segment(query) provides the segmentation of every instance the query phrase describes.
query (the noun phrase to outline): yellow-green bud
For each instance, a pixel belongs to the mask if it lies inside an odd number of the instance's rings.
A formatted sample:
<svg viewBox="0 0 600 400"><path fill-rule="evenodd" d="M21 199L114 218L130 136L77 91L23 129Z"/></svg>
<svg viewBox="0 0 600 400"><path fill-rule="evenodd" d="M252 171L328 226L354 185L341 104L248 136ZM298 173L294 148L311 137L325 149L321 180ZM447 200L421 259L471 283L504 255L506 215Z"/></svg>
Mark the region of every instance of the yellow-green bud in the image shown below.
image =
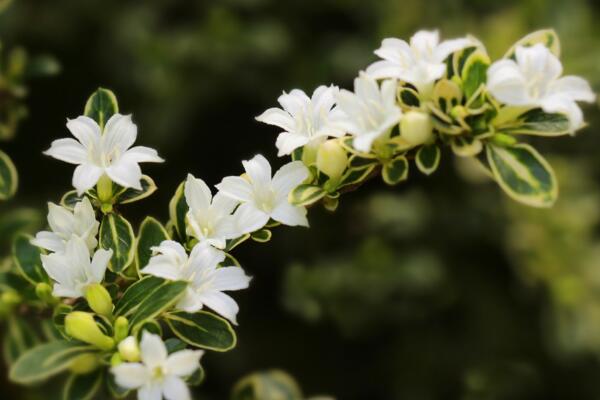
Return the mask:
<svg viewBox="0 0 600 400"><path fill-rule="evenodd" d="M101 203L108 203L112 200L113 194L113 185L111 179L104 173L99 179L97 183L97 192L98 198Z"/></svg>
<svg viewBox="0 0 600 400"><path fill-rule="evenodd" d="M131 362L136 362L140 360L140 350L136 338L131 335L120 342L118 346L119 353L122 359Z"/></svg>
<svg viewBox="0 0 600 400"><path fill-rule="evenodd" d="M308 143L303 147L302 154L302 161L306 166L310 166L316 163L317 156L317 152L319 147L320 141L316 140Z"/></svg>
<svg viewBox="0 0 600 400"><path fill-rule="evenodd" d="M340 177L347 167L348 159L347 153L337 140L333 139L321 144L318 150L316 163L318 169L326 174L331 178L335 179Z"/></svg>
<svg viewBox="0 0 600 400"><path fill-rule="evenodd" d="M400 124L400 134L406 141L415 146L428 142L431 139L433 131L433 127L429 114L418 111L409 111L403 115Z"/></svg>
<svg viewBox="0 0 600 400"><path fill-rule="evenodd" d="M91 309L98 314L109 317L112 315L113 305L112 299L106 288L99 283L95 283L87 286L85 290L85 297Z"/></svg>
<svg viewBox="0 0 600 400"><path fill-rule="evenodd" d="M123 361L119 353L118 352L113 354L110 360L110 365L112 366L116 366L122 363Z"/></svg>
<svg viewBox="0 0 600 400"><path fill-rule="evenodd" d="M0 298L1 302L6 305L11 307L21 302L21 296L16 292L12 290L2 293L1 297Z"/></svg>
<svg viewBox="0 0 600 400"><path fill-rule="evenodd" d="M43 301L47 303L52 303L56 300L52 294L52 287L47 283L41 282L36 285L35 290L37 296Z"/></svg>
<svg viewBox="0 0 600 400"><path fill-rule="evenodd" d="M110 337L106 336L100 329L91 313L79 311L75 311L68 314L65 318L65 330L68 335L74 338L93 345L103 350L111 350L114 346L114 340Z"/></svg>
<svg viewBox="0 0 600 400"><path fill-rule="evenodd" d="M71 363L69 367L70 371L76 374L87 374L91 372L96 369L99 365L99 360L97 354L89 353L84 353L74 359Z"/></svg>
<svg viewBox="0 0 600 400"><path fill-rule="evenodd" d="M120 316L115 320L114 327L114 338L117 343L121 342L121 341L127 337L129 330L129 324L128 319L122 316Z"/></svg>

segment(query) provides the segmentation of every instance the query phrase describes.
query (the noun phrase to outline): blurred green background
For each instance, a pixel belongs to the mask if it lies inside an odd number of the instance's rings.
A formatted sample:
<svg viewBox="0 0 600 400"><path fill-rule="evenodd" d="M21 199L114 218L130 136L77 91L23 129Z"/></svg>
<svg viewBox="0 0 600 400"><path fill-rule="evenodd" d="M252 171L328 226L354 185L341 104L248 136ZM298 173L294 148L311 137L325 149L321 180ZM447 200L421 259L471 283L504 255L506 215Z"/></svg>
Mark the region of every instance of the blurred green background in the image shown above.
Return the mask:
<svg viewBox="0 0 600 400"><path fill-rule="evenodd" d="M599 113L597 104L584 108L590 126L574 137L534 140L541 152L548 154L560 177L561 198L552 210L533 210L513 203L465 163L456 163L449 151L443 154L441 171L426 179L414 170L407 185L392 189L377 181L343 198L338 213L311 210L311 230L280 228L269 245L246 245L237 251L238 260L255 279L249 290L234 294L241 306L238 349L226 354L209 353L203 361L209 377L197 392L197 399L225 399L236 380L253 370L278 367L294 375L308 394L326 393L343 400L364 399L600 399L600 200ZM21 205L43 210L48 199L55 201L70 187L72 167L41 155L53 139L66 136L65 120L80 115L86 98L98 85L114 89L124 112L133 114L139 128L138 143L157 148L167 163L143 167L158 183L159 191L150 198L123 211L136 222L149 213L166 221L168 200L188 171L214 185L224 176L241 172L240 161L260 152L276 161L275 139L277 131L254 121L254 117L274 104L281 91L298 87L310 92L320 84L335 83L348 89L357 73L375 59L372 52L386 36L409 38L417 29L439 28L446 39L472 33L484 41L495 59L522 35L539 28L554 27L562 38L565 72L586 77L597 91L600 86L600 3L590 0L401 0L226 0L220 1L128 0L16 0L0 17L0 38L5 48L22 45L32 54L52 54L63 68L56 77L29 81L28 116L20 125L16 139L1 145L14 159L22 179L17 199L1 206L0 213L10 219L12 209ZM1 392L10 398L24 398L21 390L3 380Z"/></svg>

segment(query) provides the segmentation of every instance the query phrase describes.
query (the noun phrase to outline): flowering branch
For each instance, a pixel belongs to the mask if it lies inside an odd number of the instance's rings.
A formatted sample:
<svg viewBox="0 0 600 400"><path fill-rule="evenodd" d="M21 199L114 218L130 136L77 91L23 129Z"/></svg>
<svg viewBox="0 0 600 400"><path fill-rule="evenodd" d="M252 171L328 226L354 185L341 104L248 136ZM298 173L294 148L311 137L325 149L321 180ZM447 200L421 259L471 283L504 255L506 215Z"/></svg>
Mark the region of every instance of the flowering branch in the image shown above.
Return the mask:
<svg viewBox="0 0 600 400"><path fill-rule="evenodd" d="M51 324L44 324L48 341L23 347L26 322L20 320L12 331L10 379L20 384L33 384L69 371L63 397L122 397L135 390L139 399L190 399L189 385L199 384L205 376L199 362L205 351L226 351L235 347L238 304L228 292L246 289L251 280L231 252L248 238L261 243L270 240L275 225L308 226L307 207L318 203L335 211L341 194L357 188L368 179L379 176L392 186L407 180L412 160L420 172L430 176L439 166L443 146L450 148L457 157L475 157L510 197L529 206L551 207L559 190L552 168L532 146L519 142L523 135L554 136L572 134L585 124L576 101L592 101L595 97L586 81L572 76L561 77L558 39L553 31L538 31L520 40L502 60L491 63L483 44L470 37L440 42L437 32L421 31L408 42L386 38L376 53L381 59L370 66L354 80L354 92L332 86L319 86L310 97L297 88L278 97L281 108L268 108L257 120L281 128L276 144L280 155L292 158L275 172L262 154L243 162L244 175L224 177L213 192L203 180L188 174L169 203L170 218L166 226L148 216L136 231L121 213L121 206L148 197L157 188L152 179L141 172L140 162L163 162L154 149L134 145L138 131L130 116L120 114L116 97L109 90L99 89L89 98L83 115L66 124L74 138L55 140L45 154L77 166L72 179L75 190L66 193L59 204L49 203L48 228L32 238L20 235L14 243L14 268L5 273L6 288L2 289L5 315L21 304L53 313Z"/></svg>

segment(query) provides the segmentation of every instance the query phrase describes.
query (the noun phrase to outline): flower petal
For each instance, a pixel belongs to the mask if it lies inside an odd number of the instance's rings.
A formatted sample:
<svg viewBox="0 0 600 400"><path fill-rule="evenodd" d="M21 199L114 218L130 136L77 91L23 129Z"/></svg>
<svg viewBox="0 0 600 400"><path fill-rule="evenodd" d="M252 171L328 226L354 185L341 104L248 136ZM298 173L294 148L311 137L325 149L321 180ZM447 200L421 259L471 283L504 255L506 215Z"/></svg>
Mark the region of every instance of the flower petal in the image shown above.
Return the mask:
<svg viewBox="0 0 600 400"><path fill-rule="evenodd" d="M127 389L136 389L145 385L150 379L150 373L146 367L140 363L122 363L111 368L110 371L114 375L116 383L120 386Z"/></svg>
<svg viewBox="0 0 600 400"><path fill-rule="evenodd" d="M288 132L283 132L278 135L276 142L276 146L278 150L278 157L291 154L296 149L305 145L310 141L309 137L301 134L292 133Z"/></svg>
<svg viewBox="0 0 600 400"><path fill-rule="evenodd" d="M575 76L565 76L560 78L552 83L549 88L549 95L559 95L566 96L572 100L577 101L594 102L596 98L595 94L592 90L589 83L585 79Z"/></svg>
<svg viewBox="0 0 600 400"><path fill-rule="evenodd" d="M64 251L64 241L57 235L54 232L42 231L36 234L35 238L31 240L31 243L36 246L53 252L60 252Z"/></svg>
<svg viewBox="0 0 600 400"><path fill-rule="evenodd" d="M140 182L142 175L139 165L135 162L122 157L117 162L106 168L107 175L116 183L126 188L130 187L139 190L143 190Z"/></svg>
<svg viewBox="0 0 600 400"><path fill-rule="evenodd" d="M233 298L226 294L221 292L208 292L206 293L202 293L198 295L200 300L207 306L220 315L229 320L234 324L237 325L236 316L239 310L239 307Z"/></svg>
<svg viewBox="0 0 600 400"><path fill-rule="evenodd" d="M310 176L309 172L307 167L300 161L293 161L281 167L275 174L272 181L272 186L278 198L283 198L287 199L288 194Z"/></svg>
<svg viewBox="0 0 600 400"><path fill-rule="evenodd" d="M212 284L212 289L219 291L239 290L248 288L252 278L246 275L243 269L237 266L235 267L221 267L216 269Z"/></svg>
<svg viewBox="0 0 600 400"><path fill-rule="evenodd" d="M96 184L103 173L102 169L94 165L90 164L81 164L75 169L72 180L73 185L77 191L78 195L80 196L86 191L92 188Z"/></svg>
<svg viewBox="0 0 600 400"><path fill-rule="evenodd" d="M68 237L72 234L74 230L75 220L73 213L63 207L50 202L48 204L48 210L49 210L47 218L50 227L52 231L63 235Z"/></svg>
<svg viewBox="0 0 600 400"><path fill-rule="evenodd" d="M80 143L74 139L68 138L54 140L51 144L51 147L42 154L44 154L65 162L73 164L81 164L87 161L88 154L86 148Z"/></svg>
<svg viewBox="0 0 600 400"><path fill-rule="evenodd" d="M149 147L143 146L136 146L129 149L124 153L122 157L125 157L130 160L137 163L146 162L164 162L164 159L159 156L156 150Z"/></svg>
<svg viewBox="0 0 600 400"><path fill-rule="evenodd" d="M256 208L253 204L246 203L239 206L234 215L236 231L240 232L240 236L243 234L253 232L265 226L270 217L267 213Z"/></svg>
<svg viewBox="0 0 600 400"><path fill-rule="evenodd" d="M66 125L71 134L86 148L96 145L99 141L101 136L100 126L94 120L86 116L80 116L73 120L68 120Z"/></svg>
<svg viewBox="0 0 600 400"><path fill-rule="evenodd" d="M258 154L250 160L246 160L242 162L245 170L253 185L263 188L269 184L271 180L271 168L270 164L266 158L262 155Z"/></svg>
<svg viewBox="0 0 600 400"><path fill-rule="evenodd" d="M98 249L94 254L93 258L91 262L91 272L95 282L100 283L103 279L109 262L113 254L113 249Z"/></svg>
<svg viewBox="0 0 600 400"><path fill-rule="evenodd" d="M289 226L309 226L306 216L307 213L306 208L294 206L290 204L286 201L287 202L283 202L276 207L271 214L271 217L275 220Z"/></svg>
<svg viewBox="0 0 600 400"><path fill-rule="evenodd" d="M137 137L137 126L132 122L131 115L123 115L116 113L109 119L104 128L103 141L103 150L107 153L111 153L114 149L118 149L122 152L124 152L132 146Z"/></svg>
<svg viewBox="0 0 600 400"><path fill-rule="evenodd" d="M512 60L501 60L492 64L489 68L487 74L487 87L491 94L501 102L510 105L529 105L531 102L527 93L525 78L516 63Z"/></svg>
<svg viewBox="0 0 600 400"><path fill-rule="evenodd" d="M149 383L143 386L138 390L138 394L137 396L138 400L161 400L163 392L163 386L153 382L149 382Z"/></svg>
<svg viewBox="0 0 600 400"><path fill-rule="evenodd" d="M180 350L169 355L166 362L166 365L168 373L181 377L187 377L196 371L199 367L199 362L204 353L202 350Z"/></svg>
<svg viewBox="0 0 600 400"><path fill-rule="evenodd" d="M188 173L184 189L185 197L188 207L193 211L205 210L210 207L212 199L212 194L210 189L202 179L196 178L192 175Z"/></svg>
<svg viewBox="0 0 600 400"><path fill-rule="evenodd" d="M191 398L189 389L185 383L181 378L174 376L167 376L163 383L163 395L166 400L190 400Z"/></svg>
<svg viewBox="0 0 600 400"><path fill-rule="evenodd" d="M280 103L284 110L293 116L302 112L303 109L310 103L310 99L304 91L298 89L294 89L289 93L284 93L278 98L278 102Z"/></svg>
<svg viewBox="0 0 600 400"><path fill-rule="evenodd" d="M224 195L230 198L238 201L243 202L251 201L253 197L252 194L252 187L249 182L241 177L237 176L224 177L220 184L216 185L217 189Z"/></svg>
<svg viewBox="0 0 600 400"><path fill-rule="evenodd" d="M140 345L141 355L141 359L146 366L151 369L158 366L162 366L165 362L167 358L167 350L160 336L144 331Z"/></svg>
<svg viewBox="0 0 600 400"><path fill-rule="evenodd" d="M294 119L290 115L290 114L283 110L278 108L269 108L259 116L255 117L257 121L272 125L277 126L289 132L294 130Z"/></svg>

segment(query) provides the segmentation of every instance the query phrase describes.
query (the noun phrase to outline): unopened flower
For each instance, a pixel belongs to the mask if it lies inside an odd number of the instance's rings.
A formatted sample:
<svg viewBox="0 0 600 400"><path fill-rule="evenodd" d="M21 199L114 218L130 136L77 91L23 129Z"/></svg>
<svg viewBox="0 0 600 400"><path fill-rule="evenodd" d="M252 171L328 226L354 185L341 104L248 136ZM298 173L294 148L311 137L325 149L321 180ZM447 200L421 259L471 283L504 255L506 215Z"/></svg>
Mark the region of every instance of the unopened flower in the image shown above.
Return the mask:
<svg viewBox="0 0 600 400"><path fill-rule="evenodd" d="M450 54L473 44L472 40L465 38L456 39L439 42L439 31L419 31L411 37L410 44L403 40L395 38L384 39L380 48L374 53L383 59L374 63L368 67L366 72L375 79L394 78L412 84L420 90L429 86L444 75L446 70L445 60Z"/></svg>
<svg viewBox="0 0 600 400"><path fill-rule="evenodd" d="M57 159L77 165L73 177L72 182L79 195L91 188L97 183L101 176L105 174L115 183L128 188L142 189L140 182L142 175L139 163L144 162L163 162L154 149L142 146L131 147L137 138L137 127L132 121L129 115L114 114L107 122L102 133L100 127L92 118L81 116L67 122L67 128L77 140L70 138L59 139L52 142L51 147L44 153Z"/></svg>
<svg viewBox="0 0 600 400"><path fill-rule="evenodd" d="M163 398L170 400L187 400L191 399L190 393L184 379L194 373L200 366L199 361L205 351L199 350L181 350L168 355L166 347L160 336L144 331L140 345L140 354L141 362L126 362L112 367L111 371L114 375L117 384L126 389L136 389L138 392L137 396L139 400L159 400Z"/></svg>
<svg viewBox="0 0 600 400"><path fill-rule="evenodd" d="M234 218L231 214L239 202L219 193L213 197L209 188L204 181L189 174L185 184L185 197L189 210L187 214L187 233L196 238L201 242L205 241L218 248L224 248L226 243L226 239L231 239L242 235L243 233L236 230Z"/></svg>
<svg viewBox="0 0 600 400"><path fill-rule="evenodd" d="M66 242L74 235L82 239L86 244L90 251L96 248L98 242L96 238L98 231L99 223L96 219L94 210L88 198L84 197L81 201L75 204L73 212L63 207L52 203L48 203L49 212L47 218L51 231L42 231L37 233L35 239L32 240L32 244L53 252L60 252L64 251Z"/></svg>
<svg viewBox="0 0 600 400"><path fill-rule="evenodd" d="M374 141L390 131L392 127L400 121L402 113L396 102L396 90L397 86L395 80L387 80L383 81L380 88L374 78L362 73L354 81L354 93L347 90L341 90L337 97L338 107L345 113L346 117L340 125L349 133L355 136L353 143L354 148L363 152L369 152Z"/></svg>
<svg viewBox="0 0 600 400"><path fill-rule="evenodd" d="M296 89L282 95L277 99L282 108L270 108L256 118L258 121L277 126L284 130L277 138L276 145L279 150L278 156L288 155L296 149L314 141L321 141L328 137L341 137L345 134L334 123L342 117L339 111L335 107L335 96L339 89L335 86L319 86L313 93L310 99L303 90Z"/></svg>
<svg viewBox="0 0 600 400"><path fill-rule="evenodd" d="M247 289L251 278L246 275L241 267L217 267L225 258L225 253L205 243L200 243L194 246L189 257L182 245L174 241L166 240L156 247L151 248L154 254L147 265L141 272L170 280L188 281L188 286L183 297L175 307L186 312L195 312L201 309L205 305L232 322L236 324L236 318L239 308L235 300L223 292L233 290Z"/></svg>
<svg viewBox="0 0 600 400"><path fill-rule="evenodd" d="M102 282L108 264L112 255L112 250L99 249L94 254L90 261L90 253L86 244L81 238L74 236L66 243L64 252L47 255L41 255L42 264L44 269L54 281L53 295L59 297L68 297L75 298L85 296L86 290L90 285Z"/></svg>
<svg viewBox="0 0 600 400"><path fill-rule="evenodd" d="M271 164L261 155L257 155L252 160L242 161L247 176L245 178L237 176L225 177L217 187L221 193L242 203L236 211L235 216L239 229L245 232L251 232L262 228L271 218L283 224L291 226L308 226L305 208L292 205L288 200L289 193L303 182L309 175L309 171L301 161L294 161L283 166L272 176Z"/></svg>
<svg viewBox="0 0 600 400"><path fill-rule="evenodd" d="M567 76L561 77L563 69L560 61L545 45L537 44L530 47L517 46L515 54L515 60L509 59L500 60L492 64L488 70L487 86L491 94L504 104L512 106L540 107L547 113L563 113L569 118L571 131L573 132L583 126L583 114L576 101L594 102L595 95L587 81L577 76Z"/></svg>

